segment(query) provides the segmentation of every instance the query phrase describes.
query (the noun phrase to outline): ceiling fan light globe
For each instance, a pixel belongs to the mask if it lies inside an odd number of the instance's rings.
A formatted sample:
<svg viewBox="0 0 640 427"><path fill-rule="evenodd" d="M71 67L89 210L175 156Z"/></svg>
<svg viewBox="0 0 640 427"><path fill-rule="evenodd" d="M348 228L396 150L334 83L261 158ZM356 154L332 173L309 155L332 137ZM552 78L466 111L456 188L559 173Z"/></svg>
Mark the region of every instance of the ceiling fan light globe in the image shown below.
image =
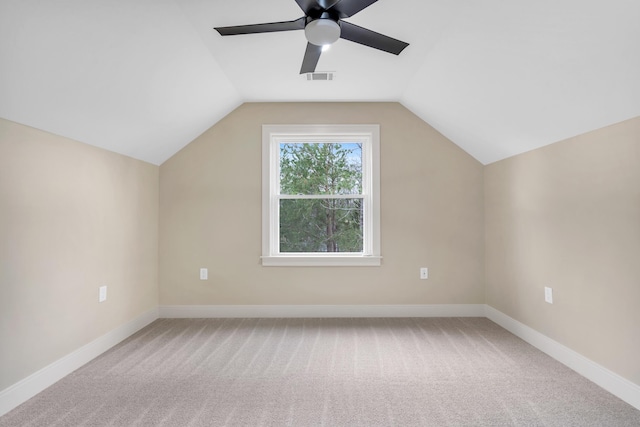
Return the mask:
<svg viewBox="0 0 640 427"><path fill-rule="evenodd" d="M310 21L305 28L305 35L309 43L319 46L329 45L340 39L340 26L337 22L330 19L323 18Z"/></svg>

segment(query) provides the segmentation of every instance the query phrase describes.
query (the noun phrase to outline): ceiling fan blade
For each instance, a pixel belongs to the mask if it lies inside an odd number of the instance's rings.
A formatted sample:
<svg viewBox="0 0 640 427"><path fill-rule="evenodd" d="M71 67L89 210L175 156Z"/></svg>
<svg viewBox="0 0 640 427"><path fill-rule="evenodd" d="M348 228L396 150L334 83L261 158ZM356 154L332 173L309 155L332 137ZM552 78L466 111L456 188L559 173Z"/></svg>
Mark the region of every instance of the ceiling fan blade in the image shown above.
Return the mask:
<svg viewBox="0 0 640 427"><path fill-rule="evenodd" d="M223 36L260 33L275 32L295 30L301 30L305 28L306 17L302 17L294 21L290 21L258 24L236 26L220 27L213 28L216 30Z"/></svg>
<svg viewBox="0 0 640 427"><path fill-rule="evenodd" d="M341 19L350 17L364 9L379 0L339 0L331 6L326 8L339 13L339 16Z"/></svg>
<svg viewBox="0 0 640 427"><path fill-rule="evenodd" d="M315 0L295 0L296 2L306 15L316 18L323 12L323 7L319 3L319 1Z"/></svg>
<svg viewBox="0 0 640 427"><path fill-rule="evenodd" d="M364 28L344 21L340 21L341 29L340 37L347 40L397 55L399 55L409 44L404 42Z"/></svg>
<svg viewBox="0 0 640 427"><path fill-rule="evenodd" d="M314 72L322 51L322 47L314 45L315 44L308 43L305 53L301 69L300 74L310 73Z"/></svg>

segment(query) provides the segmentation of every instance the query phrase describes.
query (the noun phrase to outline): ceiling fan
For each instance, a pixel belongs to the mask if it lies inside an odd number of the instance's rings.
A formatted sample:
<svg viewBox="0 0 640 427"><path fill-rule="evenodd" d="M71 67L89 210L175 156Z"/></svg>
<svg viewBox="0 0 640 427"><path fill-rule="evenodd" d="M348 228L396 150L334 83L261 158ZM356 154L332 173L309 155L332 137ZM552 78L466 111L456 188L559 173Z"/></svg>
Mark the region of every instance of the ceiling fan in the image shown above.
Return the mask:
<svg viewBox="0 0 640 427"><path fill-rule="evenodd" d="M223 36L298 30L305 30L305 35L308 41L301 69L300 74L310 73L314 72L324 46L330 45L340 38L398 55L410 44L404 42L342 20L345 18L349 18L377 1L378 0L294 0L306 15L298 19L289 21L214 28Z"/></svg>

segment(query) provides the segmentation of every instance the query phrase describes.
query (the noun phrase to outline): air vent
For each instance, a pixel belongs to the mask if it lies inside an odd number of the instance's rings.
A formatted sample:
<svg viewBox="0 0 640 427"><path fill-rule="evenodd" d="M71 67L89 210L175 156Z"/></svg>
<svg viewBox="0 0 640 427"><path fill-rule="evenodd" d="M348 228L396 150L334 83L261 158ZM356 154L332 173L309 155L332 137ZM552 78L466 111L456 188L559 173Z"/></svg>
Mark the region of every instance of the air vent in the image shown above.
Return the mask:
<svg viewBox="0 0 640 427"><path fill-rule="evenodd" d="M334 72L314 72L312 73L306 73L306 79L309 81L313 80L314 81L329 81L334 80Z"/></svg>

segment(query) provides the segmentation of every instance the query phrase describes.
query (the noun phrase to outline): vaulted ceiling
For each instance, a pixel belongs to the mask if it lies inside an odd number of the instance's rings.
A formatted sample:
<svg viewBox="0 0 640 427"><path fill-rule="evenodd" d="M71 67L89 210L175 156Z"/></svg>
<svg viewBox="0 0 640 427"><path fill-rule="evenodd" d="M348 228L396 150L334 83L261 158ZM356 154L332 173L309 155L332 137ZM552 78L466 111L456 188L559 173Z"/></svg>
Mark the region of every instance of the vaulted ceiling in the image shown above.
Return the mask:
<svg viewBox="0 0 640 427"><path fill-rule="evenodd" d="M485 164L640 115L640 2L636 0L380 0L346 21L411 43L398 57L341 39L322 55L316 70L336 72L334 81L308 81L298 74L306 45L304 31L221 37L212 27L298 19L303 13L294 0L0 0L0 117L157 164L164 161L243 102L252 101L398 101L481 162Z"/></svg>

